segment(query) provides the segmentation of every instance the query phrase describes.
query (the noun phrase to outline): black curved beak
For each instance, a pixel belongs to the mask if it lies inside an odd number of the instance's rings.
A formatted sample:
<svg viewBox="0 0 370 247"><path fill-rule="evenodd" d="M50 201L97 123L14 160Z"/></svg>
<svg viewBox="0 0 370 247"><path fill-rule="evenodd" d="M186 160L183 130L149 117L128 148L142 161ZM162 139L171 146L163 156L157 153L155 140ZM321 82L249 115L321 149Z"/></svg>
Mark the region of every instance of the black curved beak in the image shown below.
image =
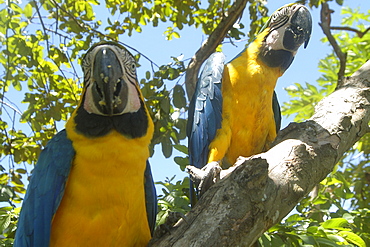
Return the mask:
<svg viewBox="0 0 370 247"><path fill-rule="evenodd" d="M301 5L295 12L292 16L290 21L291 23L289 27L285 31L284 37L283 44L286 49L292 51L296 51L304 42L304 48L306 48L310 39L312 30L312 19L311 15L309 11L305 6Z"/></svg>
<svg viewBox="0 0 370 247"><path fill-rule="evenodd" d="M128 90L127 85L123 78L124 72L122 67L114 51L107 46L103 46L96 52L93 64L93 86L92 91L93 93L94 103L99 110L102 114L110 116L120 114L123 112L127 104L128 98L127 99Z"/></svg>

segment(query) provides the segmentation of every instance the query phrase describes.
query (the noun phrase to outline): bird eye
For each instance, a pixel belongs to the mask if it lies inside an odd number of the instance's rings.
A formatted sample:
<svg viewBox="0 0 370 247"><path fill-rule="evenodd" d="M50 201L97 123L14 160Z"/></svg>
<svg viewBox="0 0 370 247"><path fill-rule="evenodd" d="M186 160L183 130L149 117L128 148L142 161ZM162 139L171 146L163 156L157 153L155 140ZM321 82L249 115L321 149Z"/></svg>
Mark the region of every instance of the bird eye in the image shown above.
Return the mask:
<svg viewBox="0 0 370 247"><path fill-rule="evenodd" d="M134 71L136 68L136 64L133 62L131 65L131 69Z"/></svg>

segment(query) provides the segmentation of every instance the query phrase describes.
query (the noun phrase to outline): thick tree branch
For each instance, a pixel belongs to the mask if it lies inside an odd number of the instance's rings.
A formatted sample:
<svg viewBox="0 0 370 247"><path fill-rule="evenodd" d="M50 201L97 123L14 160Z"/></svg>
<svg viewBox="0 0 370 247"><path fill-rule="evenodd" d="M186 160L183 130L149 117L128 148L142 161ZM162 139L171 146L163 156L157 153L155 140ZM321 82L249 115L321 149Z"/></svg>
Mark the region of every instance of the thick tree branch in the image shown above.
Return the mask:
<svg viewBox="0 0 370 247"><path fill-rule="evenodd" d="M301 123L292 123L279 133L274 147L267 152L247 158L240 158L230 174L210 188L199 201L193 210L186 215L186 221L180 220L170 233L168 233L158 240L152 240L149 246L249 246L255 242L262 233L285 217L303 197L309 193L313 187L328 175L345 152L369 130L368 123L370 119L370 60L360 70L354 73L352 77L345 79L343 85L330 95L319 102L315 109L315 113L308 121Z"/></svg>
<svg viewBox="0 0 370 247"><path fill-rule="evenodd" d="M327 37L329 42L332 46L334 50L334 51L338 58L340 63L340 67L338 73L338 84L339 86L341 82L344 77L346 65L347 54L342 52L342 51L335 39L331 33L330 29L331 19L331 13L333 13L333 11L328 7L330 6L326 3L322 3L321 16L321 23L319 23L320 26Z"/></svg>
<svg viewBox="0 0 370 247"><path fill-rule="evenodd" d="M204 42L199 50L195 54L190 61L187 70L185 78L186 89L188 98L190 101L194 93L199 70L204 61L214 52L217 47L222 41L235 22L237 21L242 14L248 0L235 0L232 6L216 28L211 34Z"/></svg>

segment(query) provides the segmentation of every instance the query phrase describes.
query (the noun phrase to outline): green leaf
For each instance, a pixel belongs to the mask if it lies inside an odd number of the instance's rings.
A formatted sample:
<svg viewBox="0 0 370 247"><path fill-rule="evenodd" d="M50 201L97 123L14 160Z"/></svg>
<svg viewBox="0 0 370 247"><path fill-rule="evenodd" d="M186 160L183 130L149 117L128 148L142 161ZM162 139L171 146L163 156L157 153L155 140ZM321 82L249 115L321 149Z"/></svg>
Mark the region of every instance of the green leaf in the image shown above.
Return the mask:
<svg viewBox="0 0 370 247"><path fill-rule="evenodd" d="M337 229L342 230L347 228L345 227L349 227L349 224L347 220L343 218L332 218L334 219L330 219L324 222L323 222L321 226L327 229Z"/></svg>
<svg viewBox="0 0 370 247"><path fill-rule="evenodd" d="M302 235L298 236L302 239L304 244L308 244L313 246L317 244L314 237L312 236Z"/></svg>
<svg viewBox="0 0 370 247"><path fill-rule="evenodd" d="M354 233L349 231L341 231L337 233L339 234L338 235L342 237L347 240L347 241L360 247L366 247L366 243L365 242L361 237Z"/></svg>
<svg viewBox="0 0 370 247"><path fill-rule="evenodd" d="M20 91L22 90L22 86L20 82L18 81L13 81L13 83L12 83L15 90Z"/></svg>
<svg viewBox="0 0 370 247"><path fill-rule="evenodd" d="M188 154L188 150L187 146L178 144L172 146L174 147L174 148L179 151L185 154Z"/></svg>
<svg viewBox="0 0 370 247"><path fill-rule="evenodd" d="M182 86L177 84L174 88L173 91L173 102L174 106L178 108L182 108L186 106L186 102L185 91Z"/></svg>
<svg viewBox="0 0 370 247"><path fill-rule="evenodd" d="M89 20L92 20L94 17L94 12L92 6L90 4L86 4L85 6L86 16Z"/></svg>
<svg viewBox="0 0 370 247"><path fill-rule="evenodd" d="M0 229L4 229L4 230L9 227L9 226L11 222L11 215L4 215L0 217Z"/></svg>
<svg viewBox="0 0 370 247"><path fill-rule="evenodd" d="M161 143L162 151L163 155L167 158L169 158L172 154L172 146L171 141L167 138L165 138Z"/></svg>
<svg viewBox="0 0 370 247"><path fill-rule="evenodd" d="M336 235L332 235L328 234L327 237L329 240L335 243L345 243L346 241L343 237Z"/></svg>
<svg viewBox="0 0 370 247"><path fill-rule="evenodd" d="M178 156L174 158L175 163L179 165L181 170L184 171L187 165L189 165L189 161L188 158L178 157Z"/></svg>
<svg viewBox="0 0 370 247"><path fill-rule="evenodd" d="M0 202L8 202L13 196L14 195L12 189L8 186L1 185L0 188Z"/></svg>
<svg viewBox="0 0 370 247"><path fill-rule="evenodd" d="M16 168L16 172L23 174L26 174L28 172L26 170L22 168L18 168L17 170Z"/></svg>
<svg viewBox="0 0 370 247"><path fill-rule="evenodd" d="M337 243L336 245L336 243L331 241L331 240L324 238L320 238L322 237L318 238L317 237L316 241L318 244L318 246L326 246L339 247Z"/></svg>
<svg viewBox="0 0 370 247"><path fill-rule="evenodd" d="M24 7L24 11L23 12L26 18L30 19L32 17L33 11L32 5L29 3Z"/></svg>
<svg viewBox="0 0 370 247"><path fill-rule="evenodd" d="M164 112L168 114L170 111L170 101L168 97L163 97L160 102L161 108Z"/></svg>
<svg viewBox="0 0 370 247"><path fill-rule="evenodd" d="M343 5L344 0L336 0L336 3L341 6Z"/></svg>
<svg viewBox="0 0 370 247"><path fill-rule="evenodd" d="M172 31L172 37L176 38L180 38L180 34L178 32L174 31L173 33Z"/></svg>

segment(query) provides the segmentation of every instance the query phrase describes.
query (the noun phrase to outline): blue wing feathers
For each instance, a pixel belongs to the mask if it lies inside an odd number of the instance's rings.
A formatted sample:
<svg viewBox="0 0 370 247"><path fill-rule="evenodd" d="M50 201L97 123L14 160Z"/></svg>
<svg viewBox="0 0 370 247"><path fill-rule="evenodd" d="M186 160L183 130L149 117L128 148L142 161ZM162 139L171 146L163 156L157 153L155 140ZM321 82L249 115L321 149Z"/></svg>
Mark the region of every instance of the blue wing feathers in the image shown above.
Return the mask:
<svg viewBox="0 0 370 247"><path fill-rule="evenodd" d="M152 175L150 166L149 161L147 161L146 168L144 175L144 184L145 192L146 208L148 221L151 233L153 234L156 222L157 208L157 198L156 191L153 178Z"/></svg>
<svg viewBox="0 0 370 247"><path fill-rule="evenodd" d="M280 105L279 105L276 92L274 90L272 105L274 116L275 123L276 127L276 133L278 133L281 127L281 114Z"/></svg>
<svg viewBox="0 0 370 247"><path fill-rule="evenodd" d="M221 85L223 73L225 57L222 53L215 53L210 56L206 62L200 77L197 82L196 91L193 96L189 106L187 129L189 156L190 165L201 168L207 164L210 144L215 137L217 129L221 128L222 116L222 100ZM196 197L192 181L190 181L190 198L192 205L194 205Z"/></svg>
<svg viewBox="0 0 370 247"><path fill-rule="evenodd" d="M24 199L17 229L14 245L15 247L36 246L41 247L49 245L51 223L54 215L61 201L73 159L75 153L71 141L67 138L65 129L53 137L41 153L32 175L28 188L27 193Z"/></svg>
<svg viewBox="0 0 370 247"><path fill-rule="evenodd" d="M189 116L188 120L187 133L189 141L189 152L190 164L199 168L202 168L207 162L209 149L209 145L215 137L217 129L221 128L222 114L222 103L221 84L224 66L225 56L221 53L215 53L210 56L206 62L203 70L197 84L196 91L193 96L189 108Z"/></svg>

